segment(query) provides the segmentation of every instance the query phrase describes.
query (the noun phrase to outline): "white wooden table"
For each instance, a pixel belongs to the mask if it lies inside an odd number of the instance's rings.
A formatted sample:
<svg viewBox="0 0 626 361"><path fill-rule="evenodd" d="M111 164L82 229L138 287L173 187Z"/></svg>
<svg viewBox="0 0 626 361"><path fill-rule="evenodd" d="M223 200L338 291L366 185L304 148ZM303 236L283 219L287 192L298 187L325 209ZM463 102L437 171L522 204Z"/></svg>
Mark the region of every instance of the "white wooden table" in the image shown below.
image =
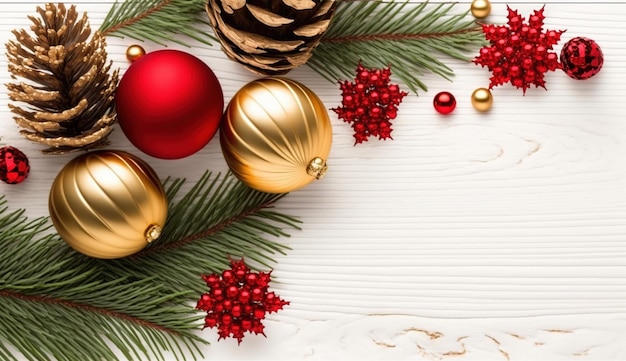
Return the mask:
<svg viewBox="0 0 626 361"><path fill-rule="evenodd" d="M405 98L394 124L393 141L372 141L354 147L351 129L331 112L335 138L325 179L291 194L279 203L279 210L302 218L303 229L284 241L293 249L274 266L274 290L292 304L266 320L266 338L247 336L239 348L235 340L218 341L214 329L201 332L212 344L203 351L209 360L626 360L626 104L626 4L622 2L546 1L546 29L567 29L557 49L575 35L595 39L605 52L605 66L598 76L586 81L574 81L561 72L548 73L547 90L531 89L525 94L509 85L494 89L495 106L484 115L473 110L469 96L475 88L488 85L489 71L474 65L449 60L457 75L452 83L436 77L425 77L430 91ZM17 186L0 185L12 208L27 207L29 216L47 215L47 195L53 177L72 156L42 156L38 146L21 138L7 106L6 88L0 87L0 135L4 144L18 147L30 156L32 171L27 181ZM112 135L112 148L130 151L148 161L161 176L184 176L193 182L205 168L224 172L227 168L215 138L203 151L184 159L172 161L153 159L134 149L119 129ZM226 100L255 76L225 58L218 46L172 47L198 56L212 67L222 84ZM26 17L40 2L0 0L0 43L9 40L11 29L31 26ZM304 66L288 75L312 88L329 108L340 105L340 90ZM73 0L79 11L88 11L93 29L99 26L113 0ZM494 1L490 22L506 23L506 3L526 16L544 3ZM456 95L458 107L450 116L437 115L432 106L433 96L444 89ZM108 55L122 71L129 66L123 54L133 40L109 38ZM0 56L0 83L9 82L5 55ZM145 42L148 52L162 47ZM464 1L457 9L465 9L470 1Z"/></svg>

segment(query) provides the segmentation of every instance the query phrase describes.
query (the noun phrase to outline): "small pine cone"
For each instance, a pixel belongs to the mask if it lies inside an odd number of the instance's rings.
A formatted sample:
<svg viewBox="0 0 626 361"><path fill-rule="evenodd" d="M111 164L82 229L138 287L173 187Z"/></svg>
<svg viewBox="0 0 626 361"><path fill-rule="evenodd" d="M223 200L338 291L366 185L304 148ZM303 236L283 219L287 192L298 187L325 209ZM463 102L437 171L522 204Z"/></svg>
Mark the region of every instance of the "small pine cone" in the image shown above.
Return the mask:
<svg viewBox="0 0 626 361"><path fill-rule="evenodd" d="M8 66L12 79L23 78L24 82L6 84L10 100L26 103L27 108L9 104L18 125L22 128L21 132L27 139L50 146L42 152L49 154L59 154L77 150L84 150L103 147L109 144L108 137L117 118L114 109L114 97L120 75L117 70L109 74L112 62L106 64L105 38L96 32L88 41L91 32L85 12L80 21L74 5L67 10L63 4L56 5L49 3L44 8L36 7L41 19L29 15L33 37L23 30L12 30L17 40L6 42Z"/></svg>
<svg viewBox="0 0 626 361"><path fill-rule="evenodd" d="M222 48L228 57L243 64L248 69L258 74L267 75L281 75L307 62L329 25L336 6L335 0L208 0L206 9L214 29L222 44Z"/></svg>

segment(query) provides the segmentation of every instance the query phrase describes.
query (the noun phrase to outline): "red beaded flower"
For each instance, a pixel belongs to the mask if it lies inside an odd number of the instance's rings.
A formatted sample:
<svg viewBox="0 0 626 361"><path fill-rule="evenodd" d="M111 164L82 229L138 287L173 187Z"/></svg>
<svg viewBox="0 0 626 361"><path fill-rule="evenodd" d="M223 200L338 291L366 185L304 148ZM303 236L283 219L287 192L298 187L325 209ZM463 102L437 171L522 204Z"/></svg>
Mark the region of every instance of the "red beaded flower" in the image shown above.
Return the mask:
<svg viewBox="0 0 626 361"><path fill-rule="evenodd" d="M367 141L370 136L376 136L381 140L391 139L391 120L396 118L398 107L402 100L408 93L401 91L398 85L390 83L391 68L377 69L366 69L360 63L356 70L356 76L354 82L345 81L339 85L342 92L342 106L331 109L337 113L339 118L352 125L354 131L355 145Z"/></svg>
<svg viewBox="0 0 626 361"><path fill-rule="evenodd" d="M223 271L221 275L213 274L201 276L211 291L202 295L197 304L196 308L207 312L204 327L212 328L217 327L220 340L229 337L236 338L240 344L246 332L265 335L262 321L267 313L277 312L290 303L282 299L273 292L267 292L271 279L270 272L251 272L242 259L238 261L231 260L231 269Z"/></svg>
<svg viewBox="0 0 626 361"><path fill-rule="evenodd" d="M544 21L543 8L534 12L529 19L528 24L524 23L524 18L516 11L507 6L508 12L508 25L501 25L483 24L482 26L485 37L491 44L480 49L479 55L474 59L474 63L488 68L494 74L490 79L489 89L509 82L517 88L522 88L524 93L533 84L537 87L545 87L544 74L548 71L553 71L561 67L556 53L550 51L558 42L564 30L557 31L553 30L543 30Z"/></svg>

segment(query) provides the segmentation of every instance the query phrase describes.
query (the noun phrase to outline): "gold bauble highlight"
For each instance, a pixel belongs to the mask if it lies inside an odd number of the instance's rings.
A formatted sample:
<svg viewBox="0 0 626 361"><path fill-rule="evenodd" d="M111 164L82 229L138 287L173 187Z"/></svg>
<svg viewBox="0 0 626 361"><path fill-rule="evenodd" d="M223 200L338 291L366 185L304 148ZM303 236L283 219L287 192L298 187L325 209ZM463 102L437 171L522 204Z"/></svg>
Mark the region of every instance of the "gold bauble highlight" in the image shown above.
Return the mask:
<svg viewBox="0 0 626 361"><path fill-rule="evenodd" d="M478 19L482 19L485 18L490 15L491 9L491 4L489 0L474 0L471 4L471 12L474 17Z"/></svg>
<svg viewBox="0 0 626 361"><path fill-rule="evenodd" d="M493 96L489 89L485 88L478 88L471 94L471 101L472 105L477 111L481 112L485 112L491 109L493 101Z"/></svg>
<svg viewBox="0 0 626 361"><path fill-rule="evenodd" d="M327 109L322 102L310 89L295 81L283 78L270 77L250 82L239 90L232 98L224 114L220 130L220 140L223 154L228 165L235 176L250 187L260 191L271 193L284 193L298 189L323 176L327 169L326 162L332 144L332 129Z"/></svg>
<svg viewBox="0 0 626 361"><path fill-rule="evenodd" d="M49 196L49 210L52 222L62 239L75 250L91 257L106 259L119 258L134 254L159 237L167 216L167 200L159 178L149 165L140 159L128 153L120 151L95 151L76 157L63 167L53 182Z"/></svg>

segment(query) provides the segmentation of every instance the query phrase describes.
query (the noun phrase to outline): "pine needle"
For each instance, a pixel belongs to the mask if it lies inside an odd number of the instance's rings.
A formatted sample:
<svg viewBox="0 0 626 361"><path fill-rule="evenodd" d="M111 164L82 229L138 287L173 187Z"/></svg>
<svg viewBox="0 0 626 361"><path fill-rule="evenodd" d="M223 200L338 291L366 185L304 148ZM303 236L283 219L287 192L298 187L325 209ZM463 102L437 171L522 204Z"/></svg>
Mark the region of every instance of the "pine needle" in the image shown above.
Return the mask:
<svg viewBox="0 0 626 361"><path fill-rule="evenodd" d="M464 61L470 61L467 54L473 53L484 44L484 36L472 17L466 12L457 15L452 11L455 4L440 4L433 7L426 3L366 1L342 1L339 6L330 27L307 64L315 71L331 82L353 77L356 66L360 62L367 67L381 67L392 66L393 73L415 93L420 89L426 91L428 86L419 79L426 73L433 73L450 80L454 74L453 70L440 59L439 55Z"/></svg>
<svg viewBox="0 0 626 361"><path fill-rule="evenodd" d="M184 180L178 179L164 181L170 203L169 217L161 238L142 252L132 257L114 261L97 260L81 255L67 246L57 234L50 233L51 225L47 217L28 219L22 210L9 212L4 196L0 197L0 280L0 360L16 360L20 357L10 352L9 344L29 360L116 360L116 351L131 360L183 360L189 355L195 359L202 357L198 345L207 343L193 332L201 327L201 317L193 307L205 288L201 284L201 275L221 271L229 267L229 256L244 257L268 266L272 261L271 254L284 253L287 248L273 239L288 235L282 227L298 228L298 220L270 209L283 195L257 192L240 183L229 174L223 177L206 172L187 194L177 197Z"/></svg>
<svg viewBox="0 0 626 361"><path fill-rule="evenodd" d="M105 18L99 30L106 36L128 37L143 41L148 40L166 47L168 42L175 42L187 47L191 46L177 35L184 35L205 44L210 45L216 40L210 33L210 25L205 16L205 6L206 0L127 0L121 3L116 1ZM206 25L205 29L198 25Z"/></svg>

